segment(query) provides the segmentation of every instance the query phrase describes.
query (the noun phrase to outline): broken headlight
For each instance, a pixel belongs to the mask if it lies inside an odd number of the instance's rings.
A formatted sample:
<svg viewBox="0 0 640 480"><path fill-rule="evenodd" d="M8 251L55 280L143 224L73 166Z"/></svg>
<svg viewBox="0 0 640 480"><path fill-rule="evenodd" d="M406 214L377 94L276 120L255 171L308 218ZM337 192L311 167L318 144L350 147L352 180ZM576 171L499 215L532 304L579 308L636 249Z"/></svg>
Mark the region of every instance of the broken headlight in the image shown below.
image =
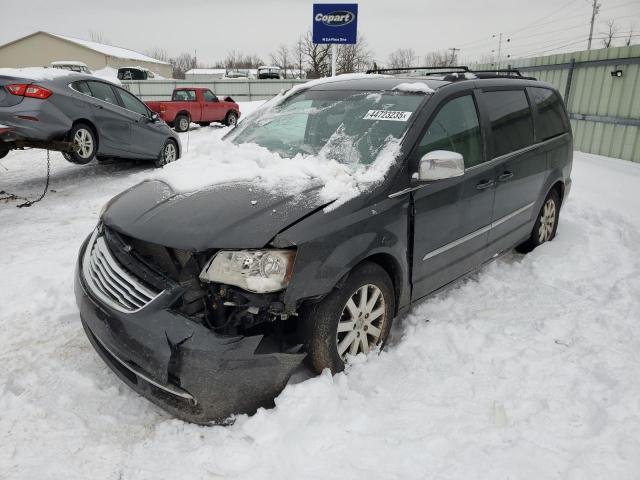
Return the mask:
<svg viewBox="0 0 640 480"><path fill-rule="evenodd" d="M291 278L296 251L290 250L221 250L211 259L200 274L200 280L207 282L213 282L236 286L249 291L259 293L275 292L286 288Z"/></svg>

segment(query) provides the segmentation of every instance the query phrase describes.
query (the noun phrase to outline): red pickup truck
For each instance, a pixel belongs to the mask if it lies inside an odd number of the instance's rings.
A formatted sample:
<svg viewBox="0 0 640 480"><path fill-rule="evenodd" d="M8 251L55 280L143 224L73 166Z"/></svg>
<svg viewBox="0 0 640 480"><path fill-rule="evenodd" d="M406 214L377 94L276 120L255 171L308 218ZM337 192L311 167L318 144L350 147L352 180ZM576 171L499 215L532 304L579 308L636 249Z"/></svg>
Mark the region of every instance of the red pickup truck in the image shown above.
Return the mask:
<svg viewBox="0 0 640 480"><path fill-rule="evenodd" d="M221 100L209 89L205 88L182 87L184 88L176 88L173 92L171 101L149 101L145 104L153 111L159 114L160 118L179 132L187 131L191 122L195 122L202 126L207 126L214 122L221 122L229 126L235 125L240 115L239 105L228 96Z"/></svg>

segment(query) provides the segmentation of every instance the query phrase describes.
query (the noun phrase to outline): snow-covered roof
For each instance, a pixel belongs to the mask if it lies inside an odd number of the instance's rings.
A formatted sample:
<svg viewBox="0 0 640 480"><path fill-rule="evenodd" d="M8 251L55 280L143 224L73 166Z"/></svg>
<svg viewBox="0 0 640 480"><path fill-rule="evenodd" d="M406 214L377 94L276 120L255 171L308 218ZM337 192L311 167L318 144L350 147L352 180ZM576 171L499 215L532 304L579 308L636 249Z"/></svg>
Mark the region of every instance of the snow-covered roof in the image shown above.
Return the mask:
<svg viewBox="0 0 640 480"><path fill-rule="evenodd" d="M55 62L51 62L51 66L64 65L76 66L87 67L87 64L83 62L77 61L53 61Z"/></svg>
<svg viewBox="0 0 640 480"><path fill-rule="evenodd" d="M217 74L226 74L226 69L191 69L187 71L186 70L185 75L189 74L190 75L196 75Z"/></svg>
<svg viewBox="0 0 640 480"><path fill-rule="evenodd" d="M103 44L91 41L55 34L48 32L42 32L47 34L76 44L115 58L127 59L160 64L167 64L169 63L158 60L135 51L115 46Z"/></svg>

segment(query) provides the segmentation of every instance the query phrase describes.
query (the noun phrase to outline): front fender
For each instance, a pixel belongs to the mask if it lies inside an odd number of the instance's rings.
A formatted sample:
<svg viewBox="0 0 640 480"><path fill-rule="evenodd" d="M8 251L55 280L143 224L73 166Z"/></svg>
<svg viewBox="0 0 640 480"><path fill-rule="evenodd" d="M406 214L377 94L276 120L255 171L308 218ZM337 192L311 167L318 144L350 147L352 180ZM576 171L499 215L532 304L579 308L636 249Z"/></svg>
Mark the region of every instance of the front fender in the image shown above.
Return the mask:
<svg viewBox="0 0 640 480"><path fill-rule="evenodd" d="M275 242L286 242L297 245L298 249L291 282L285 293L284 300L287 311L295 311L303 300L325 296L334 288L342 278L358 264L368 258L382 256L391 259L396 271L389 273L396 285L399 308L408 304L410 296L409 281L408 241L409 223L408 211L409 205L408 199L385 199L377 203L362 206L354 210L347 205L332 212L320 211L300 222L276 237Z"/></svg>

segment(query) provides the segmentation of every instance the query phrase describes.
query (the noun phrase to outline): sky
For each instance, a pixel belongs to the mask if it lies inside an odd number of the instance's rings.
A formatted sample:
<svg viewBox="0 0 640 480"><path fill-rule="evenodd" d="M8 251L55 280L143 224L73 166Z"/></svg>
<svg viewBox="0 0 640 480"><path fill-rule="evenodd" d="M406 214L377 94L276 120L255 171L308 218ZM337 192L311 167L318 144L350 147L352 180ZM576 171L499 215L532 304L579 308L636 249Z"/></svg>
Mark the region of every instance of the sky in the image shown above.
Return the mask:
<svg viewBox="0 0 640 480"><path fill-rule="evenodd" d="M152 48L162 48L172 56L185 52L196 53L199 61L207 66L223 59L230 50L257 54L267 62L280 44L293 45L301 34L311 28L313 1L303 0L182 0L110 0L106 1L50 0L31 0L27 3L2 0L0 23L0 45L38 30L89 39L91 31L100 33L111 44L143 52ZM378 64L384 64L391 52L398 48L412 48L421 59L427 52L457 48L461 63L479 60L498 51L500 32L502 36L501 56L512 58L586 49L591 13L591 0L461 0L450 1L415 0L360 0L358 28ZM599 0L602 5L594 27L594 47L601 47L602 32L607 31L606 21L614 20L618 30L614 44L620 46L633 27L633 43L640 43L640 0Z"/></svg>

